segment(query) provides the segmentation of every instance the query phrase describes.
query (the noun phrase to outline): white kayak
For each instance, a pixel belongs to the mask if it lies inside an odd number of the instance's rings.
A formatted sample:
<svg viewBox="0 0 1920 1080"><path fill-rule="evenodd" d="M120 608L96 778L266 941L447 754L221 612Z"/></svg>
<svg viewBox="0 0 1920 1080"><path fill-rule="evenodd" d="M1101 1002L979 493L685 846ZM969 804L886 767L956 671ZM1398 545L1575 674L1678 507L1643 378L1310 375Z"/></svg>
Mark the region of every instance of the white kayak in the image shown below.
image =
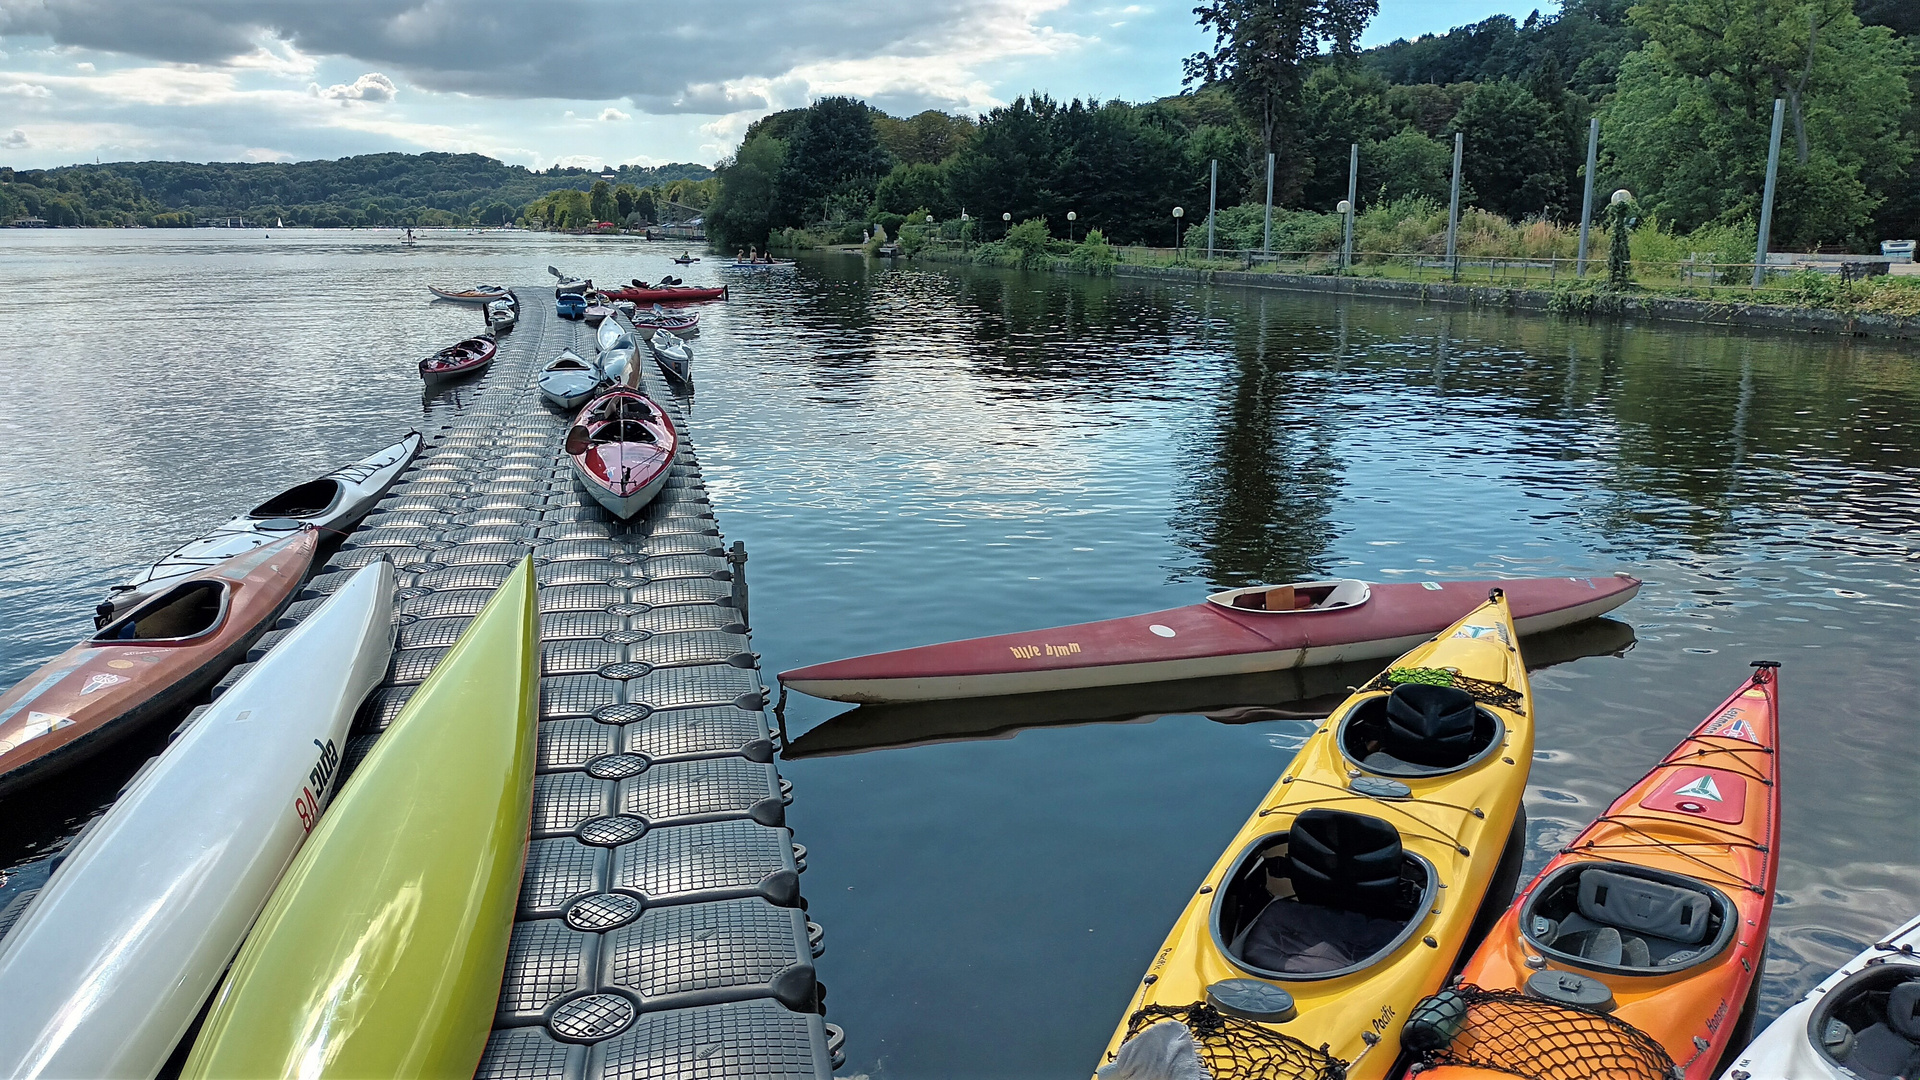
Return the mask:
<svg viewBox="0 0 1920 1080"><path fill-rule="evenodd" d="M606 319L601 322L598 332L597 345L599 350L603 352L621 348L634 348L634 341L618 319Z"/></svg>
<svg viewBox="0 0 1920 1080"><path fill-rule="evenodd" d="M329 800L355 709L383 677L391 656L393 571L382 560L363 568L140 771L108 812L86 830L0 946L0 1077L152 1077L160 1070L213 991L264 904Z"/></svg>
<svg viewBox="0 0 1920 1080"><path fill-rule="evenodd" d="M419 451L423 437L417 432L353 464L285 490L212 531L174 550L128 583L114 586L107 602L96 611L98 625L140 603L186 575L199 572L247 550L280 540L306 525L335 532L344 531L371 510Z"/></svg>
<svg viewBox="0 0 1920 1080"><path fill-rule="evenodd" d="M635 350L628 345L603 352L598 356L598 362L608 381L622 385L637 386L638 374L638 365L633 364Z"/></svg>
<svg viewBox="0 0 1920 1080"><path fill-rule="evenodd" d="M1738 1055L1721 1080L1882 1080L1920 1076L1920 916L1889 933L1834 973L1773 1021Z"/></svg>
<svg viewBox="0 0 1920 1080"><path fill-rule="evenodd" d="M544 366L536 381L539 389L545 399L563 409L574 410L585 404L608 379L598 364L586 361L568 347Z"/></svg>
<svg viewBox="0 0 1920 1080"><path fill-rule="evenodd" d="M661 369L671 378L684 385L691 386L692 346L670 331L662 329L655 332L648 340L649 347Z"/></svg>
<svg viewBox="0 0 1920 1080"><path fill-rule="evenodd" d="M489 325L497 331L511 328L517 320L517 308L508 298L487 304L486 318Z"/></svg>

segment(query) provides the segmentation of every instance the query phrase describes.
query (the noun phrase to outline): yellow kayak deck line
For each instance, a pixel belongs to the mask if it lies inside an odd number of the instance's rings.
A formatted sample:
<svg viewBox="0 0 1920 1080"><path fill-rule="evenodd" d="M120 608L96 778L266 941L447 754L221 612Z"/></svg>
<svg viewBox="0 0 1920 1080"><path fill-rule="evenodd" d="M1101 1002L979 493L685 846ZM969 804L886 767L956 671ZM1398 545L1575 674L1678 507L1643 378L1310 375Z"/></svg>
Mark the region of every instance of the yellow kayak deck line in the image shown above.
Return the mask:
<svg viewBox="0 0 1920 1080"><path fill-rule="evenodd" d="M186 1063L182 1076L248 1078L471 1077L484 1048L496 1005L521 879L530 820L538 693L539 643L533 565L528 558L512 572L354 772L291 864L242 948Z"/></svg>
<svg viewBox="0 0 1920 1080"><path fill-rule="evenodd" d="M1126 1039L1164 1016L1189 1021L1192 1007L1210 1004L1228 1018L1228 1032L1207 1037L1212 1009L1194 1029L1203 1062L1246 1068L1248 1046L1221 1045L1252 1023L1285 1039L1252 1031L1250 1042L1287 1043L1297 1053L1253 1054L1263 1077L1318 1077L1343 1065L1352 1080L1386 1076L1399 1056L1399 1031L1413 1004L1439 989L1457 964L1514 827L1529 773L1534 739L1530 688L1507 603L1497 592L1449 629L1404 655L1389 671L1348 698L1305 744L1203 880L1151 962L1101 1060L1110 1063ZM1315 829L1338 817L1341 829L1359 825L1345 815L1362 815L1397 831L1402 857L1398 895L1408 897L1398 936L1358 959L1295 961L1283 971L1260 967L1232 951L1259 918L1248 913L1271 902L1283 920L1311 905L1284 879L1262 873L1288 866L1289 830L1311 810ZM1386 713L1389 695L1408 683L1453 684L1453 699L1471 694L1480 745L1464 763L1436 773L1391 757L1358 753ZM1296 840L1307 858L1308 839Z"/></svg>

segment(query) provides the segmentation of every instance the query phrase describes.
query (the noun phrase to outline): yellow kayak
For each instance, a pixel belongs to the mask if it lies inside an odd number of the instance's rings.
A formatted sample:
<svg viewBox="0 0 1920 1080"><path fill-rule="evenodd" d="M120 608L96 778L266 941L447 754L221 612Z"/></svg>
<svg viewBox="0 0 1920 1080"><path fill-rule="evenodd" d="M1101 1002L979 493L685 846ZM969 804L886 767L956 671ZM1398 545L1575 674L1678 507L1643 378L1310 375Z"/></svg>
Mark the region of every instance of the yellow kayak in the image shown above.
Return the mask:
<svg viewBox="0 0 1920 1080"><path fill-rule="evenodd" d="M350 778L281 880L233 965L185 1066L184 1077L268 1078L472 1077L494 1015L521 878L530 819L539 665L534 573L528 559L505 581Z"/></svg>
<svg viewBox="0 0 1920 1080"><path fill-rule="evenodd" d="M1489 600L1347 699L1300 751L1199 887L1149 967L1102 1059L1106 1075L1146 1075L1149 1062L1197 1055L1215 1078L1372 1078L1388 1076L1399 1054L1399 1031L1412 1005L1440 988L1462 954L1495 874L1517 872L1517 847L1510 848L1530 766L1534 735L1530 689L1506 600L1496 589Z"/></svg>

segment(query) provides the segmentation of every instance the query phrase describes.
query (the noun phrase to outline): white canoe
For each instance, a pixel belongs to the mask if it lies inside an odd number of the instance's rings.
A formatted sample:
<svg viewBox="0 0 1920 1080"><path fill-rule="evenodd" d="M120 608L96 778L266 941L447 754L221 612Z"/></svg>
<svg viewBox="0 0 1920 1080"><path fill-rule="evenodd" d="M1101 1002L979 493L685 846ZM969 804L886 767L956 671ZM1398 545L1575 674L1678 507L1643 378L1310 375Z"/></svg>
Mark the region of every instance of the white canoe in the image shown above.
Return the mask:
<svg viewBox="0 0 1920 1080"><path fill-rule="evenodd" d="M667 330L656 330L648 340L648 345L661 369L671 378L691 387L692 346Z"/></svg>
<svg viewBox="0 0 1920 1080"><path fill-rule="evenodd" d="M617 319L604 319L599 326L597 341L599 350L604 352L623 347L633 348L633 340L624 327Z"/></svg>
<svg viewBox="0 0 1920 1080"><path fill-rule="evenodd" d="M0 946L0 1077L152 1077L161 1069L210 994L330 797L354 711L383 676L391 655L393 573L385 560L363 568L138 773L118 801L87 830Z"/></svg>
<svg viewBox="0 0 1920 1080"><path fill-rule="evenodd" d="M568 347L544 367L536 381L539 389L545 399L563 409L574 410L585 404L608 379L599 365L585 360Z"/></svg>
<svg viewBox="0 0 1920 1080"><path fill-rule="evenodd" d="M1920 916L1895 929L1831 975L1773 1021L1736 1059L1723 1075L1723 1080L1881 1080L1898 1075L1920 1075L1920 960Z"/></svg>
<svg viewBox="0 0 1920 1080"><path fill-rule="evenodd" d="M345 530L372 508L419 451L423 436L412 432L406 438L348 466L283 491L205 535L178 548L124 585L114 586L108 601L116 612L124 612L185 575L196 573L252 548L282 539L305 524L324 530Z"/></svg>

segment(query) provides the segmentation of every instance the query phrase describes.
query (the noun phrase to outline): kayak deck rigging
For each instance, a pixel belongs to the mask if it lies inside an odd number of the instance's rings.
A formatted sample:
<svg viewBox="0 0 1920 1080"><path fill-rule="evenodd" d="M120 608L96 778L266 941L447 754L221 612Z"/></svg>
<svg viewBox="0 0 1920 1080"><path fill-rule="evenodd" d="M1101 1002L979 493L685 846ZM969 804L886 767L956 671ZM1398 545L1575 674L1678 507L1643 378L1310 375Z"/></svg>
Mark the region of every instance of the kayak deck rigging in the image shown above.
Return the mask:
<svg viewBox="0 0 1920 1080"><path fill-rule="evenodd" d="M777 772L765 690L733 579L745 554L727 555L678 407L652 369L635 380L681 431L681 455L654 501L628 523L612 520L573 476L562 446L573 418L543 405L535 375L565 347L591 357L597 330L528 304L514 336L499 343L490 369L469 383L465 402L289 610L268 646L365 564L386 557L396 568L397 645L389 674L364 707L342 756L348 776L513 566L530 553L536 562L542 639L539 744L526 866L496 1017L476 1074L587 1079L661 1070L718 1077L767 1075L767 1062L781 1062L779 1075L829 1080L839 1057L840 1031L826 1023L814 966L822 935L802 907L800 879L807 857L784 823L790 788Z"/></svg>

